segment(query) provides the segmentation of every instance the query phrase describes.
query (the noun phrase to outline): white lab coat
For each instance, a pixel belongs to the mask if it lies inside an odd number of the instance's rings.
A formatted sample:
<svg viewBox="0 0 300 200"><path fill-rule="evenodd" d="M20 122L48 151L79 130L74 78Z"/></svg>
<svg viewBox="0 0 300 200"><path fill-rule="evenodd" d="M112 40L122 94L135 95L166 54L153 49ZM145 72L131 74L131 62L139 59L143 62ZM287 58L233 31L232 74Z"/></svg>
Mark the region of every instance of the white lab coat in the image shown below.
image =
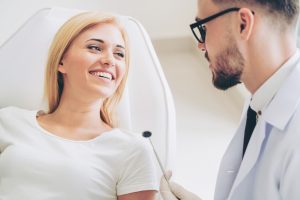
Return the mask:
<svg viewBox="0 0 300 200"><path fill-rule="evenodd" d="M262 110L262 114L259 118L248 145L244 158L242 159L243 138L246 120L246 114L249 102L245 105L240 125L225 154L221 163L217 181L214 200L300 200L300 64L298 63L282 86L266 108Z"/></svg>

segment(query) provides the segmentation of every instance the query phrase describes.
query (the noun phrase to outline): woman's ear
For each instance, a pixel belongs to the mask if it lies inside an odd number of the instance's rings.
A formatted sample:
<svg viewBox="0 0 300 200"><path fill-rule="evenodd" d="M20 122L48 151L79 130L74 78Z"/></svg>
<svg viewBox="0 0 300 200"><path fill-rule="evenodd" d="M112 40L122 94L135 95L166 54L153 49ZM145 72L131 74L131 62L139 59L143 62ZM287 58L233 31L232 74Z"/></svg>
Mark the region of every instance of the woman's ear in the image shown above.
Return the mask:
<svg viewBox="0 0 300 200"><path fill-rule="evenodd" d="M239 15L239 30L241 38L242 39L244 40L248 40L250 37L253 29L254 23L254 12L247 8L241 8L238 13Z"/></svg>
<svg viewBox="0 0 300 200"><path fill-rule="evenodd" d="M62 73L62 74L66 73L65 66L64 68L63 61L61 61L59 62L58 71Z"/></svg>

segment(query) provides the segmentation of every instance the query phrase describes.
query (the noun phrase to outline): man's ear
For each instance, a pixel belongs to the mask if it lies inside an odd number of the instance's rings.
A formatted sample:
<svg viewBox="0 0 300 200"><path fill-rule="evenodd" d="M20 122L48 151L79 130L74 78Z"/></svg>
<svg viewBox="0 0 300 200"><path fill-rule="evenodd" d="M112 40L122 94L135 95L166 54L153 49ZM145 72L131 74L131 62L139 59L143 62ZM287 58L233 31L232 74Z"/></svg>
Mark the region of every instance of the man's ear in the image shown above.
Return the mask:
<svg viewBox="0 0 300 200"><path fill-rule="evenodd" d="M250 37L253 29L254 23L254 14L250 9L246 8L241 8L238 13L239 17L239 27L240 35L243 40L248 40Z"/></svg>

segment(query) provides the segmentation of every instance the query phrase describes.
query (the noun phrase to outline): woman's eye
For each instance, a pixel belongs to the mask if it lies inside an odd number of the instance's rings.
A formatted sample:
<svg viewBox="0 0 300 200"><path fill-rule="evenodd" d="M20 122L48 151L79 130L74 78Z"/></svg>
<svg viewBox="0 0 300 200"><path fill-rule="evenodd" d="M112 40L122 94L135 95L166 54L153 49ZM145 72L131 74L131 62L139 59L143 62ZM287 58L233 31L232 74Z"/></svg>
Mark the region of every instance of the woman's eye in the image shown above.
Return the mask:
<svg viewBox="0 0 300 200"><path fill-rule="evenodd" d="M123 52L117 52L114 54L121 58L124 58L125 56Z"/></svg>
<svg viewBox="0 0 300 200"><path fill-rule="evenodd" d="M90 45L89 47L88 45L88 49L98 51L99 51L103 50L99 47L94 45Z"/></svg>

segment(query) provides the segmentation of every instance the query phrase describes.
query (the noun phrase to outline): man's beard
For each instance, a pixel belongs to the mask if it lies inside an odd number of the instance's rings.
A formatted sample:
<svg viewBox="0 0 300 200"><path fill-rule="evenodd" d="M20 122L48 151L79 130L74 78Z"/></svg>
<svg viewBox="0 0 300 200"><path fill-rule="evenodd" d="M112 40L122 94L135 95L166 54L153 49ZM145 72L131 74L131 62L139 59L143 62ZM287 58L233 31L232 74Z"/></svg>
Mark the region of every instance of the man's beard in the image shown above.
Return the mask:
<svg viewBox="0 0 300 200"><path fill-rule="evenodd" d="M232 45L216 56L216 63L212 68L213 72L213 76L212 80L215 87L222 90L225 90L242 82L240 81L244 66L244 59L242 55L238 49L236 43L232 41L229 41ZM205 57L209 60L208 54L206 53Z"/></svg>

